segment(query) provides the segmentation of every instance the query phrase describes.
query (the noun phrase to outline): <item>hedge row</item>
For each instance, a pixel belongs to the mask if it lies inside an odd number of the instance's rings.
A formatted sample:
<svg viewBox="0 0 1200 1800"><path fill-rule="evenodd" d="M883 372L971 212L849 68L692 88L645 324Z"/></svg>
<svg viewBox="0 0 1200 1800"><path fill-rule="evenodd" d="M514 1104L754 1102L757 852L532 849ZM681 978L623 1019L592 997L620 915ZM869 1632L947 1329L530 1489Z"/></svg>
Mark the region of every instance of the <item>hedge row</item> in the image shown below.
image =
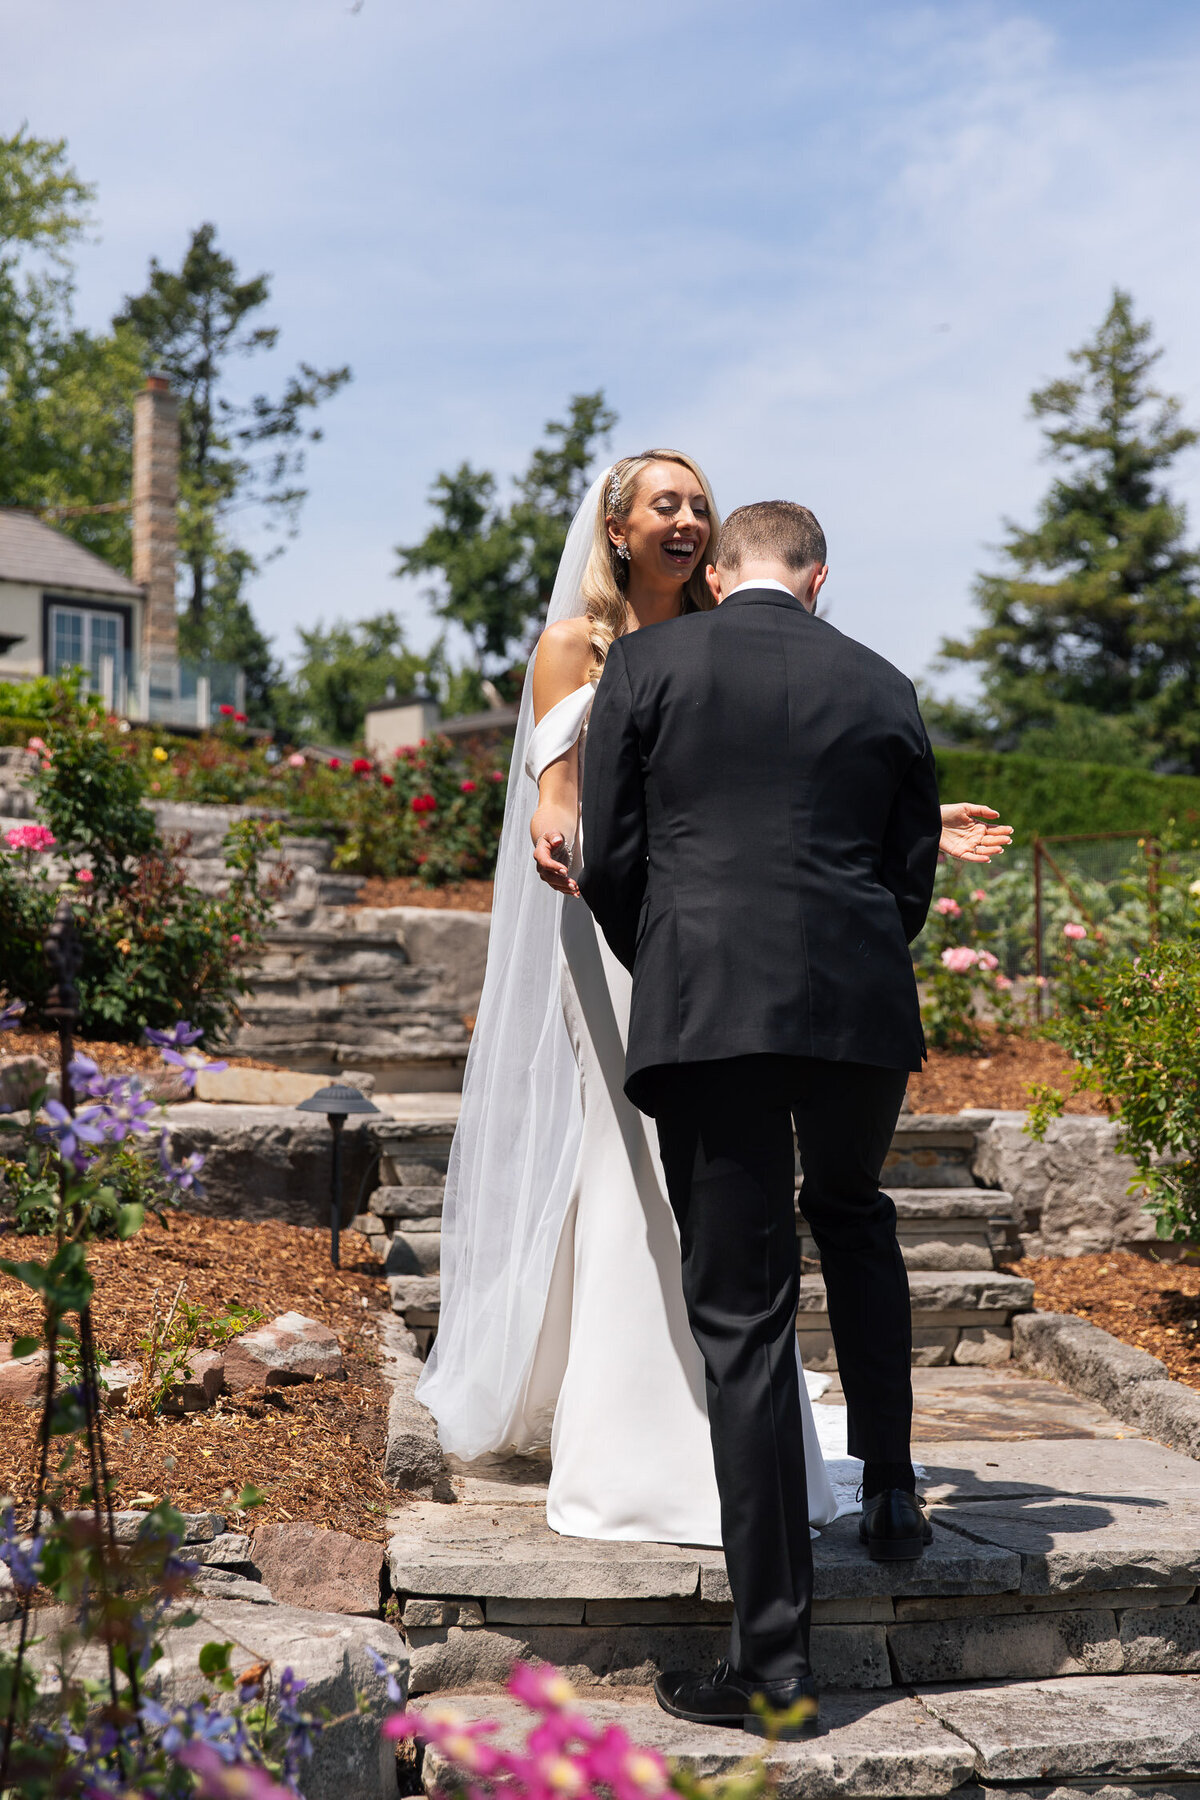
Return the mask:
<svg viewBox="0 0 1200 1800"><path fill-rule="evenodd" d="M993 806L1015 827L1019 840L1059 834L1121 832L1136 834L1162 831L1172 819L1183 834L1200 833L1200 777L1158 775L1139 769L1045 760L1022 754L938 748L936 758L942 800L967 800Z"/></svg>

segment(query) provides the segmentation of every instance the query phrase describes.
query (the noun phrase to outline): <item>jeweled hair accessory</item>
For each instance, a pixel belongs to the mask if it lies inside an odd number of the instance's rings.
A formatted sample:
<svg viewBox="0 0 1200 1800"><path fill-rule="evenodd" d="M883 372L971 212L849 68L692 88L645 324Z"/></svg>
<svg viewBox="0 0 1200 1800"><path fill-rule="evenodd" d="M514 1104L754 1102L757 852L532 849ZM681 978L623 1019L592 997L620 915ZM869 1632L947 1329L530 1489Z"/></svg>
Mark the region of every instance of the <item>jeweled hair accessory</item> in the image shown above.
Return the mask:
<svg viewBox="0 0 1200 1800"><path fill-rule="evenodd" d="M608 492L608 508L610 512L615 512L619 509L621 498L620 464L614 464L611 471Z"/></svg>

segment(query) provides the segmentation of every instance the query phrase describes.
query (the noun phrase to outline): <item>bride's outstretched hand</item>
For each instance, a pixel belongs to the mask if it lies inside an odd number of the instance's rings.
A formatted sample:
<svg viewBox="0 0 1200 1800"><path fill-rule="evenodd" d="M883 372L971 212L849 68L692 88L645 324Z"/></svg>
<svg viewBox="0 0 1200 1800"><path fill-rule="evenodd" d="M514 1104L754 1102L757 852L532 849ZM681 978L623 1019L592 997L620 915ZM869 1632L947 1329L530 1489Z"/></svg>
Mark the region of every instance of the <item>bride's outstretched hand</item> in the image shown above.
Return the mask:
<svg viewBox="0 0 1200 1800"><path fill-rule="evenodd" d="M989 823L999 818L998 812L985 806L969 803L958 803L941 807L942 829L939 848L944 853L966 862L986 863L1003 852L1012 842L1013 828L1006 825Z"/></svg>
<svg viewBox="0 0 1200 1800"><path fill-rule="evenodd" d="M579 888L568 872L569 855L562 834L557 832L542 833L536 841L533 852L536 867L541 880L558 892L571 897L579 897Z"/></svg>

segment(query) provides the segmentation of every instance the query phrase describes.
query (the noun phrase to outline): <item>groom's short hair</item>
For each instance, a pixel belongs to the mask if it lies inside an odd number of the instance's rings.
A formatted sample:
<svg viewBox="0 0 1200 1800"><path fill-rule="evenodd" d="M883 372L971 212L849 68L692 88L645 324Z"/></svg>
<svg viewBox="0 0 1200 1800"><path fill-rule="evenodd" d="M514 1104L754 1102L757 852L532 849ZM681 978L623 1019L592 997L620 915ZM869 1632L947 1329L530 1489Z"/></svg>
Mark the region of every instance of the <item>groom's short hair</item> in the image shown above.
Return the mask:
<svg viewBox="0 0 1200 1800"><path fill-rule="evenodd" d="M797 572L826 563L826 541L822 528L809 508L790 501L778 500L745 505L733 511L722 524L714 559L716 565L735 572L748 561L778 561Z"/></svg>

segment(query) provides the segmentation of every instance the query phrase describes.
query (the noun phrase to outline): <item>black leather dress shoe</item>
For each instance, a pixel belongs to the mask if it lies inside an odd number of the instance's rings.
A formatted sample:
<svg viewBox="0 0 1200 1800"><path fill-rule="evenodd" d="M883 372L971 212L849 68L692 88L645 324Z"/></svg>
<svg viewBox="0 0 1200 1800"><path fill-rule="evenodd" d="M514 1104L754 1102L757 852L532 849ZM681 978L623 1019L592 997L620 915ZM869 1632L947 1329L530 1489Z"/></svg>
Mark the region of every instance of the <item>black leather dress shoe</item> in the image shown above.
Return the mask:
<svg viewBox="0 0 1200 1800"><path fill-rule="evenodd" d="M759 1736L771 1736L782 1742L817 1736L819 1729L816 1681L810 1676L766 1682L737 1674L723 1661L711 1675L684 1670L664 1673L655 1682L656 1701L668 1714L695 1723L741 1729ZM755 1700L759 1700L764 1711L755 1711Z"/></svg>
<svg viewBox="0 0 1200 1800"><path fill-rule="evenodd" d="M902 1488L891 1487L864 1501L859 1530L860 1541L867 1546L870 1559L878 1561L917 1560L932 1540L932 1525L924 1518L923 1503L916 1495Z"/></svg>

